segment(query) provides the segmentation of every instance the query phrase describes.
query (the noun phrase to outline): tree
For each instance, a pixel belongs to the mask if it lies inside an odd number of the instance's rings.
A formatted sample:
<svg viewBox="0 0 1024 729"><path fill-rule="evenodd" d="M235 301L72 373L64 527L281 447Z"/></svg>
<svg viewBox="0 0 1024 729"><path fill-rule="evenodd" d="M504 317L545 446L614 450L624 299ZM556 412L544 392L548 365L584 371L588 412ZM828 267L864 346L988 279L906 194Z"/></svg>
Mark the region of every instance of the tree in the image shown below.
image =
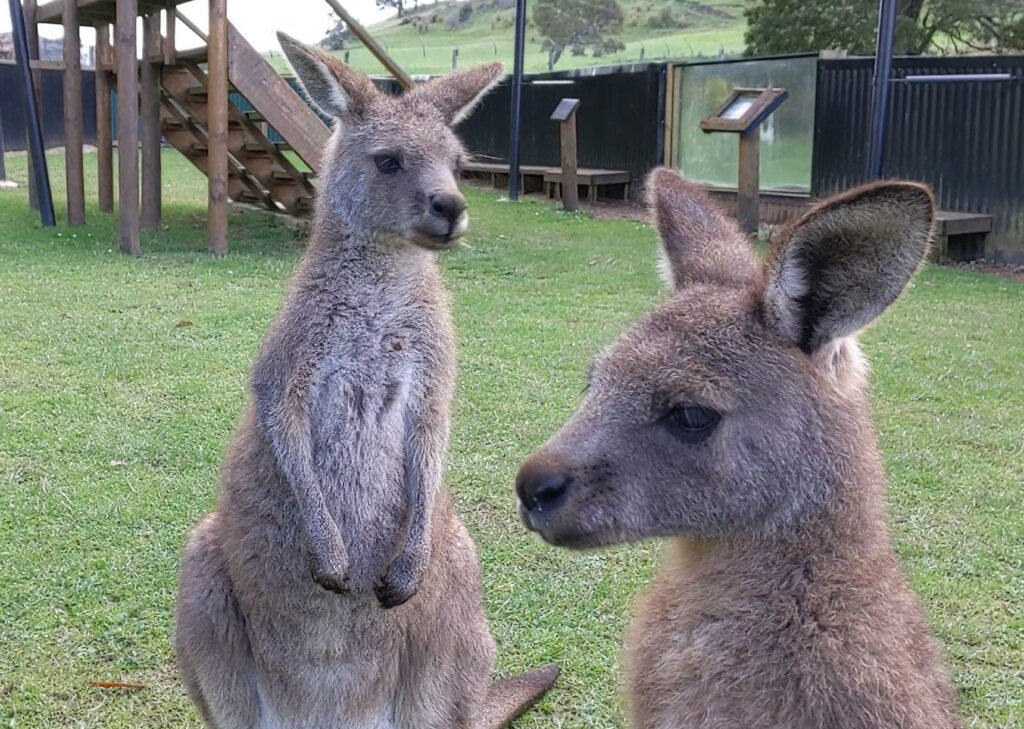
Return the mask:
<svg viewBox="0 0 1024 729"><path fill-rule="evenodd" d="M544 40L541 48L548 51L548 69L552 70L566 48L571 47L577 55L582 55L583 49L590 46L599 54L624 49L624 44L614 35L622 29L623 15L617 0L537 0L533 12L533 21Z"/></svg>
<svg viewBox="0 0 1024 729"><path fill-rule="evenodd" d="M382 9L389 8L396 8L397 12L397 17L402 17L404 6L404 0L376 0L377 7Z"/></svg>
<svg viewBox="0 0 1024 729"><path fill-rule="evenodd" d="M329 19L332 27L321 41L319 45L326 50L333 51L337 51L344 50L347 39L348 41L347 27L343 21L331 12Z"/></svg>
<svg viewBox="0 0 1024 729"><path fill-rule="evenodd" d="M830 0L826 3L808 3L803 0L754 0L744 11L748 25L745 37L748 54L752 55L832 49L843 49L862 54L872 54L875 50L878 0ZM1010 51L1024 49L1024 6L1017 0L898 0L894 48L896 53L917 54L931 50L960 52L969 51Z"/></svg>

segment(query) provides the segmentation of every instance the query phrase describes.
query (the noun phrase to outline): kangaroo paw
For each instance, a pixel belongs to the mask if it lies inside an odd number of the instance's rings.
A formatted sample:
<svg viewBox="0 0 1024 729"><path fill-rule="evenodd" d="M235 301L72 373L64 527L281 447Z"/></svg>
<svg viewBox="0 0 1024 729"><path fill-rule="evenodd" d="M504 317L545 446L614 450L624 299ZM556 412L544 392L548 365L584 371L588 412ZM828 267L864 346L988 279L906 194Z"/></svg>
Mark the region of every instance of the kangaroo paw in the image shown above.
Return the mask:
<svg viewBox="0 0 1024 729"><path fill-rule="evenodd" d="M324 589L337 593L348 592L350 588L350 579L347 573L347 560L341 555L336 556L329 565L325 560L318 559L318 555L314 553L310 558L310 573L314 581Z"/></svg>
<svg viewBox="0 0 1024 729"><path fill-rule="evenodd" d="M558 665L550 664L496 682L489 687L484 704L480 709L474 725L474 729L503 729L537 702L554 684L560 672Z"/></svg>

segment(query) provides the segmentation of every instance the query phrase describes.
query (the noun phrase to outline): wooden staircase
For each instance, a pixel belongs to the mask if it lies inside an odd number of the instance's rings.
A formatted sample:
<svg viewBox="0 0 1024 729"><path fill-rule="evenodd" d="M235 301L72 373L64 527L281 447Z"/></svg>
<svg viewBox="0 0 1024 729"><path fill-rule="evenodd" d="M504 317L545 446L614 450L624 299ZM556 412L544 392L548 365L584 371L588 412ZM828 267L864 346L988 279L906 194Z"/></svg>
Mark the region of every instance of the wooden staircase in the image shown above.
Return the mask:
<svg viewBox="0 0 1024 729"><path fill-rule="evenodd" d="M320 165L320 153L329 136L329 129L296 92L229 23L229 77L232 91L238 91L255 107L255 111L245 112L229 102L229 197L233 200L261 205L270 210L305 216L312 210L315 189L313 182ZM206 175L208 167L207 99L208 79L204 68L206 47L177 54L176 63L162 66L161 87L161 131L163 138ZM285 141L276 143L267 137L266 124L274 127ZM295 163L285 152L290 150L299 159Z"/></svg>

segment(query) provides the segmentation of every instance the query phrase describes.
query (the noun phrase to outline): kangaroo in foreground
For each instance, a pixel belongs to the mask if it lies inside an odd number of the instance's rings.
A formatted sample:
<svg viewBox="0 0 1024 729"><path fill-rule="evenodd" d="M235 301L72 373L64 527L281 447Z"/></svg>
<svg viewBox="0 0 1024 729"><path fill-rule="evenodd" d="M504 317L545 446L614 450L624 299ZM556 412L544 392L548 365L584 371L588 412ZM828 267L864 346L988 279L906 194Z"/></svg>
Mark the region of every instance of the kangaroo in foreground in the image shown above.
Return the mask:
<svg viewBox="0 0 1024 729"><path fill-rule="evenodd" d="M672 299L635 324L595 358L583 402L565 426L522 464L516 483L523 522L551 544L577 549L671 536L664 565L638 603L626 646L631 726L644 729L950 729L958 726L953 689L921 612L893 553L886 521L885 478L866 393L866 367L854 336L897 298L919 265L933 230L933 199L925 186L886 181L853 190L818 204L777 239L763 266L734 224L715 211L705 193L668 170L655 170L648 179L648 194L674 287Z"/></svg>
<svg viewBox="0 0 1024 729"><path fill-rule="evenodd" d="M193 531L183 552L177 608L176 657L184 685L208 726L219 729L498 729L534 703L553 684L559 669L549 666L487 686L496 651L483 610L479 570L474 545L441 487L455 369L449 307L432 251L449 248L467 227L466 204L456 186L456 172L465 151L451 129L498 79L502 65L493 63L450 74L394 98L378 92L366 76L281 34L280 42L312 101L336 122L325 156L309 243L280 314L267 335L251 372L251 402L236 431L222 471L218 506Z"/></svg>

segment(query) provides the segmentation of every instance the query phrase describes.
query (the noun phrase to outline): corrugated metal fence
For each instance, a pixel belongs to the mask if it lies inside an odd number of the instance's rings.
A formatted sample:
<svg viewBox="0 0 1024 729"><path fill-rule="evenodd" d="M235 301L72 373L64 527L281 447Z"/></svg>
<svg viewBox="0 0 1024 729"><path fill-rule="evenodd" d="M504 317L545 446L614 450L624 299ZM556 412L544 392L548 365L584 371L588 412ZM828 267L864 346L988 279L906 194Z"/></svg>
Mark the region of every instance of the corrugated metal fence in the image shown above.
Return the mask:
<svg viewBox="0 0 1024 729"><path fill-rule="evenodd" d="M911 57L894 59L894 75L954 73L1011 73L1009 82L894 83L884 173L923 181L935 188L940 205L947 210L990 213L995 220L984 251L987 258L1024 263L1024 57ZM579 160L580 166L628 170L634 179L634 191L649 170L662 162L665 145L665 64L642 64L527 76L523 91L522 164L555 165L559 160L558 127L547 119L561 97L581 98L578 120ZM819 197L863 181L870 109L872 58L817 59L813 143L811 166L810 193ZM510 88L506 82L495 89L459 130L469 149L481 159L507 162ZM24 148L24 119L15 65L0 64L0 104L8 149ZM62 144L62 96L59 71L43 71L45 136L50 146ZM89 143L95 138L93 74L84 73L85 137ZM750 59L733 66L755 66L747 83L757 79L757 62L765 63L765 74L778 59ZM253 108L242 96L232 93L232 101L244 111ZM395 82L381 79L376 82L386 91L395 92ZM680 104L706 104L688 97L684 84ZM271 140L280 141L280 136L270 129Z"/></svg>
<svg viewBox="0 0 1024 729"><path fill-rule="evenodd" d="M13 62L0 63L0 119L3 125L5 149L9 151L21 151L27 148L27 129L25 121L25 107L19 68ZM41 96L42 100L41 119L45 144L49 147L62 146L64 142L62 71L46 69L41 71ZM83 71L82 89L83 99L84 140L86 144L94 144L96 139L95 88L95 79L93 71Z"/></svg>
<svg viewBox="0 0 1024 729"><path fill-rule="evenodd" d="M1024 56L1002 57L973 57L911 57L894 59L893 77L902 79L908 75L945 74L1011 73L1013 80L1005 82L958 81L952 82L893 83L884 170L885 175L924 181L933 187L942 209L993 214L993 229L984 243L986 258L1024 263ZM812 174L812 194L824 195L862 182L865 178L873 58L867 58L819 60Z"/></svg>

